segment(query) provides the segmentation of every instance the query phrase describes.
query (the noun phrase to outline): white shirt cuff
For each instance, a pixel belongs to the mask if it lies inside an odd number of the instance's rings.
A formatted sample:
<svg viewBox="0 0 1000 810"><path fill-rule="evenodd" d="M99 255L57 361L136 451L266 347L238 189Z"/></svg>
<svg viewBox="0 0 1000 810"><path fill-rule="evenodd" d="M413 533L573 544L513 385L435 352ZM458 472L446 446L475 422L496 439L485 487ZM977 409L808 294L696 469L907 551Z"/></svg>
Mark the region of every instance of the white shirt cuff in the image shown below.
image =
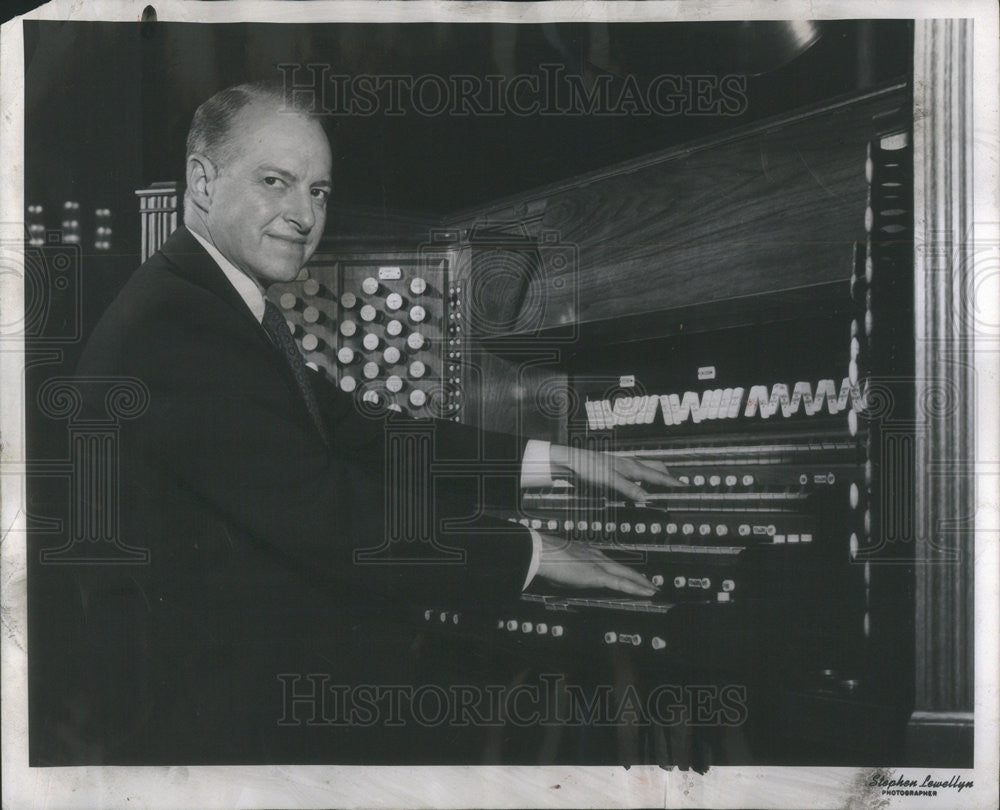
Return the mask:
<svg viewBox="0 0 1000 810"><path fill-rule="evenodd" d="M533 439L529 439L526 444L522 461L520 484L520 489L548 487L553 485L552 472L549 457L550 442Z"/></svg>
<svg viewBox="0 0 1000 810"><path fill-rule="evenodd" d="M535 530L529 529L532 541L532 555L531 560L525 581L522 587L522 592L529 586L538 570L540 559L542 544L541 535Z"/></svg>

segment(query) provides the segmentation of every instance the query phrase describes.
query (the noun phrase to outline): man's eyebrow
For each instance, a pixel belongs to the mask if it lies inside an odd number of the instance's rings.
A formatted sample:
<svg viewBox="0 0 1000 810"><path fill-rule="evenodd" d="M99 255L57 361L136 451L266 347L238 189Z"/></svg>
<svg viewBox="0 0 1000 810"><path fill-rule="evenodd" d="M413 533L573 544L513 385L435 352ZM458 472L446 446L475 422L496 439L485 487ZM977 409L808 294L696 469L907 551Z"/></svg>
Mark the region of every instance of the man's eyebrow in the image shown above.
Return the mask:
<svg viewBox="0 0 1000 810"><path fill-rule="evenodd" d="M298 181L298 177L295 173L271 164L262 164L258 167L258 171L276 174L292 182ZM316 181L311 185L332 188L332 181L328 178L323 178Z"/></svg>

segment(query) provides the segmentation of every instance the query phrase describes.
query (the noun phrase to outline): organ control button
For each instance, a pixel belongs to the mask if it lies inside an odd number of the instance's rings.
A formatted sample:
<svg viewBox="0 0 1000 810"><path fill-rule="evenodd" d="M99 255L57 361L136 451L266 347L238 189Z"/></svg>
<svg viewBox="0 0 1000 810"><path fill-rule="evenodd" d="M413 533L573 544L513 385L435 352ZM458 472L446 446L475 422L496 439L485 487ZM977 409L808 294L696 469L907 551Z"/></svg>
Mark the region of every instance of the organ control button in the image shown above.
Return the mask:
<svg viewBox="0 0 1000 810"><path fill-rule="evenodd" d="M715 528L716 535L721 537L728 535L728 526L725 524L717 524Z"/></svg>
<svg viewBox="0 0 1000 810"><path fill-rule="evenodd" d="M410 392L409 398L410 404L414 407L422 407L426 401L426 394L420 389L415 389Z"/></svg>
<svg viewBox="0 0 1000 810"><path fill-rule="evenodd" d="M784 544L786 539L784 534L775 534L772 539L772 542L776 544Z"/></svg>
<svg viewBox="0 0 1000 810"><path fill-rule="evenodd" d="M414 277L411 281L409 287L410 290L413 295L422 295L425 291L427 286L425 280L421 277Z"/></svg>
<svg viewBox="0 0 1000 810"><path fill-rule="evenodd" d="M385 329L387 334L394 337L400 335L403 329L403 325L399 320L393 319L387 322Z"/></svg>
<svg viewBox="0 0 1000 810"><path fill-rule="evenodd" d="M314 334L308 333L302 339L302 346L303 350L311 352L318 351L321 347L323 342Z"/></svg>
<svg viewBox="0 0 1000 810"><path fill-rule="evenodd" d="M864 523L864 529L866 534L871 534L871 514L870 510L865 510L863 521Z"/></svg>
<svg viewBox="0 0 1000 810"><path fill-rule="evenodd" d="M403 388L403 380L398 375L390 375L386 381L386 389L392 393L397 393Z"/></svg>
<svg viewBox="0 0 1000 810"><path fill-rule="evenodd" d="M499 630L503 630L505 626L505 622L502 618L497 620L497 629Z"/></svg>
<svg viewBox="0 0 1000 810"><path fill-rule="evenodd" d="M665 529L666 527L666 533L671 535L677 533L677 523L667 523Z"/></svg>
<svg viewBox="0 0 1000 810"><path fill-rule="evenodd" d="M604 642L607 644L612 644L616 643L618 638L616 633L613 631L609 631L604 634Z"/></svg>
<svg viewBox="0 0 1000 810"><path fill-rule="evenodd" d="M581 520L577 522L577 531L582 532L586 532L588 524L585 520Z"/></svg>
<svg viewBox="0 0 1000 810"><path fill-rule="evenodd" d="M425 340L423 335L418 332L412 332L407 338L407 346L413 351L418 351L424 346Z"/></svg>
<svg viewBox="0 0 1000 810"><path fill-rule="evenodd" d="M849 493L849 500L851 508L857 509L860 501L860 491L856 483L851 482Z"/></svg>
<svg viewBox="0 0 1000 810"><path fill-rule="evenodd" d="M337 354L338 360L341 364L346 365L356 362L355 353L353 350L348 347L342 347Z"/></svg>
<svg viewBox="0 0 1000 810"><path fill-rule="evenodd" d="M865 314L865 331L866 335L871 336L873 329L873 318L872 313L869 309Z"/></svg>
<svg viewBox="0 0 1000 810"><path fill-rule="evenodd" d="M551 635L554 637L560 637L563 635L564 631L563 627L560 625L554 625L551 630Z"/></svg>
<svg viewBox="0 0 1000 810"><path fill-rule="evenodd" d="M543 622L536 623L535 629L536 633L540 635L544 635L548 633L548 628L547 624Z"/></svg>
<svg viewBox="0 0 1000 810"><path fill-rule="evenodd" d="M426 366L422 361L416 360L409 365L409 376L416 379L423 377L426 372Z"/></svg>
<svg viewBox="0 0 1000 810"><path fill-rule="evenodd" d="M409 314L410 319L415 323L419 323L424 321L426 317L426 310L420 305L415 305L410 309Z"/></svg>
<svg viewBox="0 0 1000 810"><path fill-rule="evenodd" d="M657 587L662 587L664 583L664 577L659 574L652 576L650 580L653 585Z"/></svg>
<svg viewBox="0 0 1000 810"><path fill-rule="evenodd" d="M660 650L665 649L666 645L665 640L655 635L651 640L651 645L652 649L656 650Z"/></svg>
<svg viewBox="0 0 1000 810"><path fill-rule="evenodd" d="M347 319L340 324L339 330L342 335L346 337L351 337L357 332L357 326L356 322Z"/></svg>
<svg viewBox="0 0 1000 810"><path fill-rule="evenodd" d="M424 617L425 621L430 621L433 613L433 611L429 609L428 609L424 611Z"/></svg>
<svg viewBox="0 0 1000 810"><path fill-rule="evenodd" d="M591 524L591 530L596 533L601 532L602 528L602 523L599 521L593 521Z"/></svg>
<svg viewBox="0 0 1000 810"><path fill-rule="evenodd" d="M515 619L511 619L507 621L506 626L508 631L516 631L518 628L518 621Z"/></svg>
<svg viewBox="0 0 1000 810"><path fill-rule="evenodd" d="M550 519L547 523L547 529L550 531L558 531L558 521L554 520L555 519Z"/></svg>
<svg viewBox="0 0 1000 810"><path fill-rule="evenodd" d="M857 435L858 429L858 423L857 412L852 408L848 413L848 424L849 432L852 437Z"/></svg>
<svg viewBox="0 0 1000 810"><path fill-rule="evenodd" d="M755 480L754 476L750 474L747 474L742 477L742 486L751 486L754 484Z"/></svg>
<svg viewBox="0 0 1000 810"><path fill-rule="evenodd" d="M694 532L694 528L693 524L689 523L685 523L682 527L682 533L685 535L692 535Z"/></svg>
<svg viewBox="0 0 1000 810"><path fill-rule="evenodd" d="M325 320L325 318L317 308L312 306L307 306L303 311L303 320L308 323L315 323L320 322L321 319Z"/></svg>
<svg viewBox="0 0 1000 810"><path fill-rule="evenodd" d="M613 522L606 522L604 528L605 532L609 534L615 532L616 528L616 524Z"/></svg>
<svg viewBox="0 0 1000 810"><path fill-rule="evenodd" d="M685 577L681 576L676 576L674 579L674 588L682 588L686 586L687 581Z"/></svg>
<svg viewBox="0 0 1000 810"><path fill-rule="evenodd" d="M721 481L721 477L718 475L712 475L709 479L709 484L714 487L720 486Z"/></svg>
<svg viewBox="0 0 1000 810"><path fill-rule="evenodd" d="M314 279L308 279L303 284L303 291L306 295L313 296L319 295L321 288L320 283Z"/></svg>
<svg viewBox="0 0 1000 810"><path fill-rule="evenodd" d="M377 377L380 372L380 368L377 363L369 361L363 367L363 373L366 378L373 379Z"/></svg>
<svg viewBox="0 0 1000 810"><path fill-rule="evenodd" d="M376 310L371 304L366 304L361 308L360 313L362 320L369 322L375 321L378 315Z"/></svg>
<svg viewBox="0 0 1000 810"><path fill-rule="evenodd" d="M526 621L521 623L521 631L524 633L531 633L534 628L532 622Z"/></svg>
<svg viewBox="0 0 1000 810"><path fill-rule="evenodd" d="M390 293L386 298L386 307L392 311L399 310L404 304L402 296L397 293Z"/></svg>
<svg viewBox="0 0 1000 810"><path fill-rule="evenodd" d="M377 349L380 343L378 336L372 333L366 333L362 340L362 345L366 350L373 351Z"/></svg>
<svg viewBox="0 0 1000 810"><path fill-rule="evenodd" d="M388 346L383 353L383 358L387 364L392 365L399 363L401 356L399 349L393 346Z"/></svg>
<svg viewBox="0 0 1000 810"><path fill-rule="evenodd" d="M566 519L568 520L564 520L563 527L563 531L569 532L573 530L574 524L572 520Z"/></svg>
<svg viewBox="0 0 1000 810"><path fill-rule="evenodd" d="M736 475L727 475L725 479L725 484L731 487L736 485L738 480Z"/></svg>
<svg viewBox="0 0 1000 810"><path fill-rule="evenodd" d="M727 592L720 592L716 594L716 598L718 602L730 602L730 594Z"/></svg>
<svg viewBox="0 0 1000 810"><path fill-rule="evenodd" d="M702 475L694 475L693 482L694 486L704 486L705 482L705 477Z"/></svg>
<svg viewBox="0 0 1000 810"><path fill-rule="evenodd" d="M690 480L689 476L685 476L683 475L678 477L678 481L679 479L683 484L688 485L690 484Z"/></svg>
<svg viewBox="0 0 1000 810"><path fill-rule="evenodd" d="M712 530L711 526L708 524L701 524L699 527L699 535L706 536L710 534Z"/></svg>
<svg viewBox="0 0 1000 810"><path fill-rule="evenodd" d="M344 392L351 393L356 389L357 383L354 377L350 375L344 375L340 381L340 387Z"/></svg>
<svg viewBox="0 0 1000 810"><path fill-rule="evenodd" d="M292 309L296 306L298 299L293 293L287 292L281 295L279 299L280 306L284 309Z"/></svg>
<svg viewBox="0 0 1000 810"><path fill-rule="evenodd" d="M657 523L653 523L650 527L651 534L660 534L662 530L661 524Z"/></svg>
<svg viewBox="0 0 1000 810"><path fill-rule="evenodd" d="M726 579L722 581L722 590L726 592L730 592L734 590L735 584L733 580Z"/></svg>
<svg viewBox="0 0 1000 810"><path fill-rule="evenodd" d="M811 543L813 538L812 533L804 533L800 535L802 543Z"/></svg>
<svg viewBox="0 0 1000 810"><path fill-rule="evenodd" d="M340 298L341 307L348 310L353 309L357 303L357 298L355 294L350 292L345 292Z"/></svg>
<svg viewBox="0 0 1000 810"><path fill-rule="evenodd" d="M799 534L787 534L787 543L799 543Z"/></svg>
<svg viewBox="0 0 1000 810"><path fill-rule="evenodd" d="M751 528L749 524L740 524L738 531L739 536L749 536L751 532Z"/></svg>
<svg viewBox="0 0 1000 810"><path fill-rule="evenodd" d="M536 518L535 519L531 519L530 524L530 528L535 529L541 529L542 525L542 521Z"/></svg>
<svg viewBox="0 0 1000 810"><path fill-rule="evenodd" d="M634 529L637 534L644 534L646 530L646 525L640 522L635 524Z"/></svg>
<svg viewBox="0 0 1000 810"><path fill-rule="evenodd" d="M628 521L620 523L619 529L621 533L627 534L631 532L631 525Z"/></svg>
<svg viewBox="0 0 1000 810"><path fill-rule="evenodd" d="M373 277L367 277L362 283L362 289L366 295L376 295L380 289L380 285L377 279Z"/></svg>

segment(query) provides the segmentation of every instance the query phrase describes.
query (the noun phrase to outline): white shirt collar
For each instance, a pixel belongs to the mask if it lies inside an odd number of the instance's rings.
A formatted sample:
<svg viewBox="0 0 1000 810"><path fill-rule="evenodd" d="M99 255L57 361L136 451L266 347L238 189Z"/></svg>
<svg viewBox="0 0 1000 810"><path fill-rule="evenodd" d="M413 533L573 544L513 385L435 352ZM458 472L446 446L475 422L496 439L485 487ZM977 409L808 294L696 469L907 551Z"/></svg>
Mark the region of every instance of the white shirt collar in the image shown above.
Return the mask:
<svg viewBox="0 0 1000 810"><path fill-rule="evenodd" d="M194 236L216 262L257 320L262 323L265 309L265 298L257 284L222 255L217 248L193 230L189 229L190 233Z"/></svg>

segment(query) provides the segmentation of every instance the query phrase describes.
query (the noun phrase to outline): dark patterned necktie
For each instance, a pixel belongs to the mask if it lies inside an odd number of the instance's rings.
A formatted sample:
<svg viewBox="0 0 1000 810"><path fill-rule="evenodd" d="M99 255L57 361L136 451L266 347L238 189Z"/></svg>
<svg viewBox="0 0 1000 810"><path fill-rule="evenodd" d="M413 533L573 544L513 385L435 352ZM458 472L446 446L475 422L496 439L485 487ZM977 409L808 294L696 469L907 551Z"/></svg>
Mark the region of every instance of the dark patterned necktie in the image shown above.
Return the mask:
<svg viewBox="0 0 1000 810"><path fill-rule="evenodd" d="M305 364L286 323L278 308L271 301L266 301L264 315L262 324L274 343L280 350L288 364L309 412L325 444L329 445L329 439L314 392L308 380Z"/></svg>

